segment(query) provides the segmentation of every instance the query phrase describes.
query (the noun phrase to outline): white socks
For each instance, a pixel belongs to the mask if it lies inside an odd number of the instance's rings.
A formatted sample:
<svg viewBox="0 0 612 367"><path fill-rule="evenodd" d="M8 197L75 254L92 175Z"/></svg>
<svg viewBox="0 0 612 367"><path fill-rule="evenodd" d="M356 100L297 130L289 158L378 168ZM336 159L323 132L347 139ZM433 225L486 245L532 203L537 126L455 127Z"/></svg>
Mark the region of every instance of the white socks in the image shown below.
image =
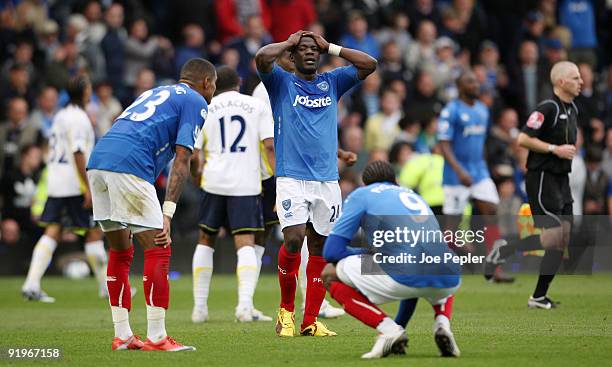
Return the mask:
<svg viewBox="0 0 612 367"><path fill-rule="evenodd" d="M381 322L376 328L379 332L383 334L387 334L395 332L401 327L391 319L389 317L385 317Z"/></svg>
<svg viewBox="0 0 612 367"><path fill-rule="evenodd" d="M111 306L111 310L114 327L115 333L115 337L125 340L132 336L133 334L129 324L129 312L126 308Z"/></svg>
<svg viewBox="0 0 612 367"><path fill-rule="evenodd" d="M27 277L22 289L22 290L35 291L40 291L40 281L50 263L54 252L57 246L57 242L52 238L44 234L38 241L34 248L30 265Z"/></svg>
<svg viewBox="0 0 612 367"><path fill-rule="evenodd" d="M265 252L265 247L263 246L258 245L254 245L255 255L256 253L257 265L257 279L258 281L261 270L262 264L262 259Z"/></svg>
<svg viewBox="0 0 612 367"><path fill-rule="evenodd" d="M210 285L213 269L213 257L214 249L206 245L198 244L194 253L192 262L193 284L194 308L207 309L207 301L209 293Z"/></svg>
<svg viewBox="0 0 612 367"><path fill-rule="evenodd" d="M147 305L147 338L156 344L166 338L165 319L165 308L152 306Z"/></svg>
<svg viewBox="0 0 612 367"><path fill-rule="evenodd" d="M236 271L238 279L238 308L246 308L253 309L253 296L257 282L258 268L258 264L256 252L253 246L244 246L237 251L237 264Z"/></svg>
<svg viewBox="0 0 612 367"><path fill-rule="evenodd" d="M100 292L106 292L106 272L108 260L107 254L102 240L89 242L85 244L85 253L89 264L98 282Z"/></svg>

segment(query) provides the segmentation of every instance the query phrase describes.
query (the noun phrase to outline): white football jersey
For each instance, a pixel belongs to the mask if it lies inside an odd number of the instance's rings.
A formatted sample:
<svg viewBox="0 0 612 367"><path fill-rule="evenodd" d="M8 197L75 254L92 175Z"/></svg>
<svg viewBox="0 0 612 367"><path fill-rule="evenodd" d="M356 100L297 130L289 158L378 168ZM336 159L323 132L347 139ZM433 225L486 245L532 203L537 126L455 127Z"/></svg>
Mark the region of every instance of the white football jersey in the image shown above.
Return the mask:
<svg viewBox="0 0 612 367"><path fill-rule="evenodd" d="M70 104L58 112L54 118L49 139L48 176L48 197L66 197L82 195L86 188L78 173L73 154L81 151L84 155L86 165L95 144L95 135L93 127L85 111L76 105Z"/></svg>
<svg viewBox="0 0 612 367"><path fill-rule="evenodd" d="M260 164L262 152L263 139L273 138L273 126L267 122L272 120L271 112L259 99L233 91L228 91L220 94L212 99L205 124L195 144L195 148L202 149L206 160L202 177L201 187L207 192L219 195L232 196L246 196L257 195L261 193L261 173Z"/></svg>
<svg viewBox="0 0 612 367"><path fill-rule="evenodd" d="M254 90L252 96L262 101L265 105L269 112L270 117L269 121L263 122L270 125L273 130L274 124L273 115L269 98L267 91L264 85L261 81ZM274 172L270 164L267 159L266 155L262 153L261 158L261 163L262 181L272 177Z"/></svg>

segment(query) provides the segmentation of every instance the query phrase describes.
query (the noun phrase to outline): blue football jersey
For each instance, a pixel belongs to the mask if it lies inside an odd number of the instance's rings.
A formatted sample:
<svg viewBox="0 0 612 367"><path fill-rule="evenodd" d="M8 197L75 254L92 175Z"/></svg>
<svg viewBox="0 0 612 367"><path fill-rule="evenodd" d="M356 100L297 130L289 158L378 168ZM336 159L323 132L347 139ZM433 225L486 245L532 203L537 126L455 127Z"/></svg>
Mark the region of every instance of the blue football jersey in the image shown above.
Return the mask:
<svg viewBox="0 0 612 367"><path fill-rule="evenodd" d="M153 184L161 172L173 158L176 144L192 150L196 139L204 123L208 110L208 105L205 99L198 93L185 84L181 84L162 86L147 91L140 95L117 119L108 133L99 140L92 153L87 168L132 174Z"/></svg>
<svg viewBox="0 0 612 367"><path fill-rule="evenodd" d="M280 177L289 177L302 180L319 181L335 181L339 179L337 164L338 137L337 132L337 102L344 93L360 82L356 67L352 66L337 68L329 72L320 74L312 81L303 80L291 73L285 71L275 64L270 73L258 73L268 92L273 112L275 128L276 175Z"/></svg>
<svg viewBox="0 0 612 367"><path fill-rule="evenodd" d="M487 134L489 119L489 112L486 106L478 100L472 107L458 99L448 103L441 112L438 124L438 140L450 141L456 159L472 178L472 182L476 183L490 176L484 157L484 146ZM443 185L460 185L460 181L451 166L445 162L444 166L443 181Z"/></svg>
<svg viewBox="0 0 612 367"><path fill-rule="evenodd" d="M351 240L361 225L369 242L377 239L375 232L395 232L398 228L414 234L421 233L419 238L402 234L400 241L379 246L369 243L374 252L385 256L412 255L417 259L421 259L423 255L438 256L443 260L444 254L453 254L444 240L438 222L432 211L422 198L412 190L395 185L384 183L375 183L358 189L351 193L344 202L341 214L333 228L331 234ZM460 265L451 261L434 264L421 264L417 261L413 263L380 263L380 268L398 283L417 288L427 287L446 288L457 286L460 281ZM432 234L438 232L438 237Z"/></svg>

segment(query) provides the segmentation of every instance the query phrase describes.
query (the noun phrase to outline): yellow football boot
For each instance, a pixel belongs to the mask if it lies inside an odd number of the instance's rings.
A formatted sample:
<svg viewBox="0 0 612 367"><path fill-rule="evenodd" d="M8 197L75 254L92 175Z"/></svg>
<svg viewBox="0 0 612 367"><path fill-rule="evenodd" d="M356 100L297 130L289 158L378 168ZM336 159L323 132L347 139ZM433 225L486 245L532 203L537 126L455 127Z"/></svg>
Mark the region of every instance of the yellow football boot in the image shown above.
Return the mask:
<svg viewBox="0 0 612 367"><path fill-rule="evenodd" d="M283 308L280 308L278 312L276 324L276 332L278 336L285 337L293 337L295 333L295 329L294 312L290 312Z"/></svg>
<svg viewBox="0 0 612 367"><path fill-rule="evenodd" d="M308 326L301 331L301 335L304 336L313 336L322 337L331 336L335 336L338 334L328 329L322 322L316 321L314 323Z"/></svg>

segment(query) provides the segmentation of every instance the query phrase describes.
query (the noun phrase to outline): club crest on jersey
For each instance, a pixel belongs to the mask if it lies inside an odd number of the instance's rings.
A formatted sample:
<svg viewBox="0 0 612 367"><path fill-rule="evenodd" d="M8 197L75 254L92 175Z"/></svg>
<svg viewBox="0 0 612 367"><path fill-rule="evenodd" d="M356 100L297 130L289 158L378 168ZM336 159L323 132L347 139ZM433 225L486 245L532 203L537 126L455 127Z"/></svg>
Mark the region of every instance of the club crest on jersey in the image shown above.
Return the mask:
<svg viewBox="0 0 612 367"><path fill-rule="evenodd" d="M327 81L322 81L316 85L319 89L325 92L329 90L329 85Z"/></svg>
<svg viewBox="0 0 612 367"><path fill-rule="evenodd" d="M541 112L537 111L534 111L529 117L526 123L527 126L532 129L537 130L541 127L544 121L544 116Z"/></svg>
<svg viewBox="0 0 612 367"><path fill-rule="evenodd" d="M206 109L202 109L200 113L202 118L205 120L207 116L207 112Z"/></svg>
<svg viewBox="0 0 612 367"><path fill-rule="evenodd" d="M291 206L291 199L287 199L282 201L282 205L284 210L289 210L289 209Z"/></svg>

